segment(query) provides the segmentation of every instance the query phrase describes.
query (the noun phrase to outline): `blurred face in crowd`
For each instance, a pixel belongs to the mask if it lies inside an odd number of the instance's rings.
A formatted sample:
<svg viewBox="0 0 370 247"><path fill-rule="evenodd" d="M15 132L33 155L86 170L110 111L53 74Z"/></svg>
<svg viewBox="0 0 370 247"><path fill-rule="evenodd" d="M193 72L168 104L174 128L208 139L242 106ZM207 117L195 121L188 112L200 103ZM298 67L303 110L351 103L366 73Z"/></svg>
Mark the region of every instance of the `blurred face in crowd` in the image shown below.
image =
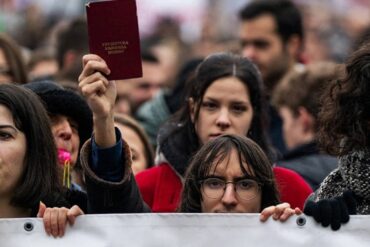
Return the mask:
<svg viewBox="0 0 370 247"><path fill-rule="evenodd" d="M141 78L133 79L126 82L128 83L132 83L132 89L129 95L130 101L132 105L133 111L137 110L140 105L147 101L151 99L158 93L160 89L164 87L165 80L165 76L162 69L161 70L160 64L156 63L149 62L143 61L142 65L143 71L143 77Z"/></svg>
<svg viewBox="0 0 370 247"><path fill-rule="evenodd" d="M315 139L314 123L314 119L312 115L303 107L300 109L298 114L294 114L294 112L288 107L283 106L279 108L279 113L283 121L283 132L284 140L288 149L292 149L300 145L307 143Z"/></svg>
<svg viewBox="0 0 370 247"><path fill-rule="evenodd" d="M279 80L286 73L289 68L292 59L290 56L287 48L288 44L284 44L281 38L277 32L277 27L274 19L270 14L265 14L250 20L245 20L241 23L240 34L240 40L242 48L242 55L250 59L258 66L268 90L272 90L273 85L270 84Z"/></svg>
<svg viewBox="0 0 370 247"><path fill-rule="evenodd" d="M29 77L32 79L45 77L50 76L54 76L58 71L58 65L56 60L54 59L46 59L40 61L31 68L29 72Z"/></svg>
<svg viewBox="0 0 370 247"><path fill-rule="evenodd" d="M25 168L24 163L26 152L26 141L25 134L18 129L15 125L12 115L8 108L0 104L0 199L8 198L12 197L12 194L16 188L22 175Z"/></svg>
<svg viewBox="0 0 370 247"><path fill-rule="evenodd" d="M0 83L7 83L12 82L13 78L11 75L11 72L6 59L4 51L0 47Z"/></svg>
<svg viewBox="0 0 370 247"><path fill-rule="evenodd" d="M246 135L250 128L253 116L253 110L247 86L241 82L237 77L226 77L218 79L211 84L206 90L200 106L194 106L194 105L190 99L192 115L191 114L192 121L195 121L195 108L199 107L199 115L194 125L196 132L201 143L203 144L223 134L234 134L246 136Z"/></svg>
<svg viewBox="0 0 370 247"><path fill-rule="evenodd" d="M260 187L254 178L253 172L247 163L240 161L238 151L234 148L230 154L223 160L217 164L213 164L213 167L209 170L213 172L202 181L201 190L202 195L201 208L203 213L259 213L261 209L261 201L262 199ZM248 174L244 174L241 168L241 164L248 172Z"/></svg>
<svg viewBox="0 0 370 247"><path fill-rule="evenodd" d="M116 83L117 96L116 99L114 111L117 113L128 114L126 115L131 115L130 95L132 91L133 85L134 84L129 81L117 80Z"/></svg>
<svg viewBox="0 0 370 247"><path fill-rule="evenodd" d="M77 122L70 118L63 115L51 115L51 123L52 131L56 145L58 149L63 149L71 154L71 163L72 165L76 164L78 156L80 142Z"/></svg>
<svg viewBox="0 0 370 247"><path fill-rule="evenodd" d="M148 163L145 156L145 148L143 143L141 140L139 135L131 128L127 126L117 123L116 124L116 125L120 130L124 137L124 139L128 144L131 150L132 160L132 168L134 175L135 175L141 171L145 170L147 167Z"/></svg>

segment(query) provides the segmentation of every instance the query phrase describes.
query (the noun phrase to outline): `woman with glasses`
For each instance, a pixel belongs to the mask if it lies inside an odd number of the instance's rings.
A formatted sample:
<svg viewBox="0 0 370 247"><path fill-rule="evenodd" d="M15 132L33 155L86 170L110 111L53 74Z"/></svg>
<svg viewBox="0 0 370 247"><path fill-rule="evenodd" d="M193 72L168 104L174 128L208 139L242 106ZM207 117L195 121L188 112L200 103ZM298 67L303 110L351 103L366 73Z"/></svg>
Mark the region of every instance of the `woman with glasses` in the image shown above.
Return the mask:
<svg viewBox="0 0 370 247"><path fill-rule="evenodd" d="M290 209L287 203L277 205L279 202L278 192L270 162L261 148L249 138L235 135L224 135L213 140L205 144L197 153L192 160L185 176L184 190L182 194L182 199L180 207L180 212L229 213L258 213L262 211L261 220L267 219L267 216L273 214L275 219L279 218L282 221L286 220L289 216L295 213L300 214L300 209Z"/></svg>

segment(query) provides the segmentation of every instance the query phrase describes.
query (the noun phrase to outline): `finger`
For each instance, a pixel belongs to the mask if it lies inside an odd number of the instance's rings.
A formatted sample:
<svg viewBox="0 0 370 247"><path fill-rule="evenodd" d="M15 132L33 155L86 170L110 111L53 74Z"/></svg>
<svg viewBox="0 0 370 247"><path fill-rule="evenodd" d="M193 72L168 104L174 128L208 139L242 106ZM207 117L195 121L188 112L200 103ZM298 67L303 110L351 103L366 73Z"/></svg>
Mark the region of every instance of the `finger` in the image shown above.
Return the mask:
<svg viewBox="0 0 370 247"><path fill-rule="evenodd" d="M75 221L77 216L83 215L85 213L76 205L74 205L69 211L68 209L67 216L68 220L71 225L74 225Z"/></svg>
<svg viewBox="0 0 370 247"><path fill-rule="evenodd" d="M38 219L39 218L42 218L44 215L46 209L46 205L42 202L40 200L39 206L39 210L37 214Z"/></svg>
<svg viewBox="0 0 370 247"><path fill-rule="evenodd" d="M351 191L348 190L343 193L343 197L348 209L349 214L351 215L355 215L357 210L356 209L357 204L356 199L356 195Z"/></svg>
<svg viewBox="0 0 370 247"><path fill-rule="evenodd" d="M321 200L318 202L319 214L321 221L322 226L326 227L329 226L329 225L331 221L331 217L332 213L331 206L329 200L323 199L325 200Z"/></svg>
<svg viewBox="0 0 370 247"><path fill-rule="evenodd" d="M110 74L110 70L105 62L103 61L89 60L84 67L78 79L80 83L83 79L84 79L93 74L97 71L100 72L105 75L109 75Z"/></svg>
<svg viewBox="0 0 370 247"><path fill-rule="evenodd" d="M68 209L66 208L61 208L57 210L58 214L58 224L59 232L58 236L61 237L64 235L66 226L67 216Z"/></svg>
<svg viewBox="0 0 370 247"><path fill-rule="evenodd" d="M261 222L265 222L274 212L275 208L275 206L270 206L264 209L263 210L260 215L260 220Z"/></svg>
<svg viewBox="0 0 370 247"><path fill-rule="evenodd" d="M275 209L273 216L274 221L275 220L278 220L284 212L285 210L289 208L290 210L290 204L288 203L281 203L283 204L278 204Z"/></svg>
<svg viewBox="0 0 370 247"><path fill-rule="evenodd" d="M281 222L285 222L288 218L295 214L295 210L290 208L286 208L281 215L279 219Z"/></svg>
<svg viewBox="0 0 370 247"><path fill-rule="evenodd" d="M81 88L80 89L83 96L87 98L91 96L92 95L100 95L105 93L107 89L103 81L100 80L93 83L86 85Z"/></svg>
<svg viewBox="0 0 370 247"><path fill-rule="evenodd" d="M306 214L308 216L314 216L316 214L317 210L317 203L313 202L315 201L308 200L305 204L304 209L304 214Z"/></svg>
<svg viewBox="0 0 370 247"><path fill-rule="evenodd" d="M340 218L340 222L345 223L347 223L349 220L349 212L346 204L343 198L344 197L340 197L338 198L337 198L339 205L341 213Z"/></svg>
<svg viewBox="0 0 370 247"><path fill-rule="evenodd" d="M48 235L52 234L51 233L51 210L50 208L46 208L43 216L43 220L45 231L47 234Z"/></svg>
<svg viewBox="0 0 370 247"><path fill-rule="evenodd" d="M301 209L298 207L297 206L294 210L296 215L301 215L303 213Z"/></svg>
<svg viewBox="0 0 370 247"><path fill-rule="evenodd" d="M85 87L84 86L95 82L96 81L102 80L104 82L105 86L108 86L109 84L109 82L105 76L100 72L96 71L96 72L85 78L81 81L79 83L79 88Z"/></svg>
<svg viewBox="0 0 370 247"><path fill-rule="evenodd" d="M56 208L55 208L51 209L51 211L50 215L51 215L50 220L51 226L50 224L51 230L51 235L55 237L57 237L59 233L58 222L58 212Z"/></svg>
<svg viewBox="0 0 370 247"><path fill-rule="evenodd" d="M332 230L336 231L337 230L340 228L341 224L340 219L341 221L341 208L338 200L336 199L331 199L329 201L331 205L332 213L331 222L331 226Z"/></svg>
<svg viewBox="0 0 370 247"><path fill-rule="evenodd" d="M99 55L95 54L87 54L83 56L82 59L82 65L84 66L86 65L88 61L93 60L100 61L104 61Z"/></svg>

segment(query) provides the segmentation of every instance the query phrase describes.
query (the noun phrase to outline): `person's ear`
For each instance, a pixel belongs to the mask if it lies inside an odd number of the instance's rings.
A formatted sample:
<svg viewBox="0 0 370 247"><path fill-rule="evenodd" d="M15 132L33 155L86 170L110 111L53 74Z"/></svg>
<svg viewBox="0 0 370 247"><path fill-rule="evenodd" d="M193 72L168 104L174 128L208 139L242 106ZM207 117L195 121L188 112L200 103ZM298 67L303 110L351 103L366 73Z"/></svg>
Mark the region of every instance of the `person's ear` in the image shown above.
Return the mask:
<svg viewBox="0 0 370 247"><path fill-rule="evenodd" d="M301 124L303 132L306 134L309 133L314 133L315 121L315 120L311 113L308 112L306 108L302 107L299 107L298 111L299 116L298 116L300 124Z"/></svg>
<svg viewBox="0 0 370 247"><path fill-rule="evenodd" d="M293 35L288 39L286 47L291 57L295 58L299 58L298 57L301 51L302 43L302 42L301 38L297 35Z"/></svg>
<svg viewBox="0 0 370 247"><path fill-rule="evenodd" d="M194 98L189 98L188 103L189 104L190 116L192 122L194 125L195 117L195 103L193 99Z"/></svg>

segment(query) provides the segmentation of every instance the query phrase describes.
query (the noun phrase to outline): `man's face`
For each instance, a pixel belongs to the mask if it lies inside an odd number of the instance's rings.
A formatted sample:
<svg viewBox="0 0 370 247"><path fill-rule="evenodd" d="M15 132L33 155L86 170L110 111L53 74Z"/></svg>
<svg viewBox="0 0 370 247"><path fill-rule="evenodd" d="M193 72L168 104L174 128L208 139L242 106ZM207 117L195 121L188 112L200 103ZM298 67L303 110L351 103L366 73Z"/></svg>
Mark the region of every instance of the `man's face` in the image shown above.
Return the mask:
<svg viewBox="0 0 370 247"><path fill-rule="evenodd" d="M136 111L140 105L154 97L164 85L165 81L165 76L163 71L161 68L159 63L154 63L143 61L143 77L141 78L129 80L129 83L132 83L132 89L129 98L132 105L132 111Z"/></svg>
<svg viewBox="0 0 370 247"><path fill-rule="evenodd" d="M241 23L240 34L240 41L242 48L242 55L250 59L258 66L268 90L271 91L275 85L287 71L292 60L295 61L290 56L287 50L287 44L283 44L283 42L277 31L275 20L271 15L265 14L249 20L245 20Z"/></svg>

